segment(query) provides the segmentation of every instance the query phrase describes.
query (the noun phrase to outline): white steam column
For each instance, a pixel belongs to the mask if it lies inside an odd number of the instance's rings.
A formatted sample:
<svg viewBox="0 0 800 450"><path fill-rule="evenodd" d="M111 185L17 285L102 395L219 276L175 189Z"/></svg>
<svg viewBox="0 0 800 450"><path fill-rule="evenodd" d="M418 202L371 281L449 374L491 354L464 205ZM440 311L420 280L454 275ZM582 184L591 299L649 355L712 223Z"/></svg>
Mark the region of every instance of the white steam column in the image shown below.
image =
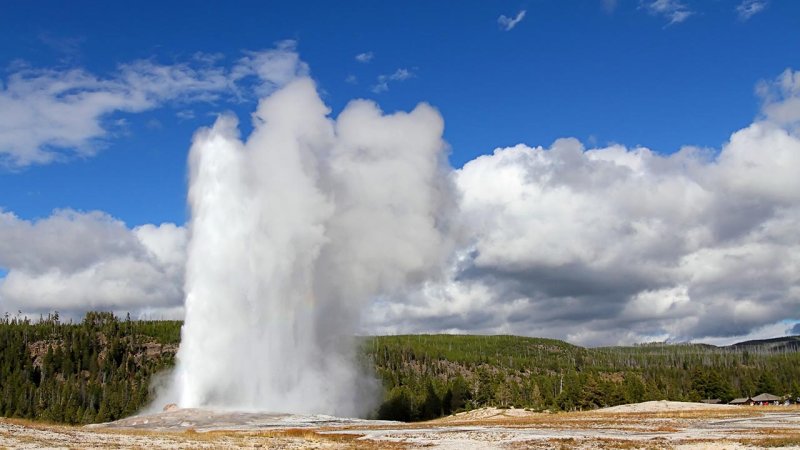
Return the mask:
<svg viewBox="0 0 800 450"><path fill-rule="evenodd" d="M296 79L261 102L254 116L254 131L245 143L240 140L235 117L221 116L212 128L200 130L195 136L190 156L190 185L191 229L186 278L186 316L172 389L181 407L204 407L298 413L359 415L372 405L357 392L365 386L353 361L352 336L357 330L360 309L374 296L393 294L438 272L451 248L448 218L455 203L449 169L445 162L442 117L432 108L422 103L410 113L383 114L371 101L353 101L334 122L309 78Z"/></svg>

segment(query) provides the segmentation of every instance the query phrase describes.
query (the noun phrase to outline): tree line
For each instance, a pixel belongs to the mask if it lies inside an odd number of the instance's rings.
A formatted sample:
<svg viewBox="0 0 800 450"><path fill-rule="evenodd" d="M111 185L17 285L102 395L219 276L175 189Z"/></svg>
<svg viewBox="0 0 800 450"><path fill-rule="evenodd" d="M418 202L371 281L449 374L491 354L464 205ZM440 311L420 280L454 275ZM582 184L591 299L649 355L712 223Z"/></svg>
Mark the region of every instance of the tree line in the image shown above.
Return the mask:
<svg viewBox="0 0 800 450"><path fill-rule="evenodd" d="M582 348L557 340L509 336L430 335L366 337L361 348L385 386L387 395L377 414L380 418L400 420L423 420L484 406L526 408L534 410L569 411L590 409L653 400L695 401L717 399L724 402L765 392L794 398L800 395L800 356L797 346L743 345L720 347L699 344L653 344L625 347Z"/></svg>
<svg viewBox="0 0 800 450"><path fill-rule="evenodd" d="M721 347L692 344L653 344L625 347L583 348L557 340L511 336L434 335L359 337L360 361L383 383L385 395L374 417L406 421L425 420L465 410L488 406L558 411L583 410L649 400L697 401L714 397L722 401L764 393L800 396L800 352L797 345L756 344ZM32 321L25 318L0 317L0 415L75 424L111 421L136 413L153 399L151 384L154 376L173 367L181 329L180 321L140 321L116 318L112 313L90 312L80 323L62 322L57 313Z"/></svg>
<svg viewBox="0 0 800 450"><path fill-rule="evenodd" d="M15 417L73 424L81 424L111 421L133 414L147 404L152 394L149 389L151 376L172 366L180 331L180 322L145 322L119 319L110 313L89 312L80 324L62 323L57 312L33 322L26 318L11 318L6 314L0 321L0 414L6 417Z"/></svg>

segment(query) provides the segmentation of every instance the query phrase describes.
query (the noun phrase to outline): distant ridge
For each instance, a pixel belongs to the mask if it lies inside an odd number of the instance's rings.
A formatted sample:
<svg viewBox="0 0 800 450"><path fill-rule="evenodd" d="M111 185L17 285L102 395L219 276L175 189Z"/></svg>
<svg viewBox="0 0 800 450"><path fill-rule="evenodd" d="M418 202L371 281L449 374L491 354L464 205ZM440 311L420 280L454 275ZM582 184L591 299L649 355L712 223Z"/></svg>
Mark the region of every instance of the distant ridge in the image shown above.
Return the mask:
<svg viewBox="0 0 800 450"><path fill-rule="evenodd" d="M745 350L764 351L777 353L782 352L796 352L800 351L800 335L775 338L745 341L737 343L724 347L737 350Z"/></svg>

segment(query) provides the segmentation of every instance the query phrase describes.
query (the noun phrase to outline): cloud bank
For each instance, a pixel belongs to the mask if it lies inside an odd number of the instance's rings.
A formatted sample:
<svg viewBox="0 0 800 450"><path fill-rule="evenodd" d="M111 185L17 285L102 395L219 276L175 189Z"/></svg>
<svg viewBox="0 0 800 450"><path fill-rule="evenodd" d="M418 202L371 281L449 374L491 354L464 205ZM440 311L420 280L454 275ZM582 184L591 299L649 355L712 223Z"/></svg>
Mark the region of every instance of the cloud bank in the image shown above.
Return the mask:
<svg viewBox="0 0 800 450"><path fill-rule="evenodd" d="M685 147L672 154L618 144L589 149L573 138L559 139L548 147L521 145L497 149L452 171L455 199L435 221L448 221L454 263L423 266L445 268L432 279L417 272L412 282L387 294L383 289L362 288L373 299L364 313L363 333L449 332L513 333L566 339L580 344L596 345L650 340L735 340L736 337L796 331L800 319L800 73L789 69L755 88L762 101L761 112L749 126L735 132L720 149ZM9 212L0 213L0 311L51 312L54 309L78 314L90 309L181 314L186 230L170 223L132 228L100 212L59 211L39 221L22 220ZM428 182L411 178L386 186L397 168L371 172L354 169L354 164L388 158L413 135L393 132L381 123L400 120L393 115L382 116L375 104L356 100L334 123L345 146L335 146L323 190L341 199L350 199L354 206L332 219L325 235L331 246L352 244L339 230L358 223L392 227L383 215L397 210L371 196L390 195L386 189L400 187L402 192ZM30 91L76 108L80 98L140 99L146 105L166 98L199 98L221 94L244 77L256 77L265 92L307 75L308 68L290 47L272 49L274 55L246 54L236 71L187 75L182 71L141 69L134 73L161 73L153 76L129 76L126 86L145 86L158 80L184 80L173 85L210 86L154 95L159 86L104 97L91 89L74 98L55 88ZM377 230L367 227L357 235L367 244L342 261L370 261L388 252L397 265L418 263L399 243L420 239L416 222L398 222L401 230L389 251ZM46 138L24 138L32 140L6 157L51 160L64 152L79 151L93 133L76 135L77 150L43 146ZM334 270L361 271L339 275L392 285L378 265L326 264ZM73 114L77 122L99 125L99 136L106 132L96 108L78 108L92 113ZM64 78L108 82L79 72ZM46 76L45 86L62 86ZM270 124L285 119L268 114ZM9 84L2 93L19 92Z"/></svg>
<svg viewBox="0 0 800 450"><path fill-rule="evenodd" d="M462 195L461 216L473 243L463 251L448 283L430 284L410 299L385 300L374 305L372 327L386 333L443 330L458 332L505 333L555 337L590 345L653 340L712 338L747 335L765 326L800 318L800 236L795 229L800 220L800 139L791 126L797 122L797 73L788 71L762 88L776 95L766 96L763 118L733 134L720 151L687 147L672 155L662 155L645 148L629 148L619 145L588 149L575 139L559 139L548 148L519 145L476 158L457 171L456 181Z"/></svg>
<svg viewBox="0 0 800 450"><path fill-rule="evenodd" d="M182 318L183 289L186 237L184 228L169 223L128 228L125 224L101 212L80 212L69 210L60 210L46 218L35 221L23 220L8 212L0 212L0 268L8 269L8 274L0 280L0 311L14 314L18 311L35 316L57 310L65 317L80 319L86 310L109 310L121 313L133 312L135 317Z"/></svg>
<svg viewBox="0 0 800 450"><path fill-rule="evenodd" d="M258 79L255 90L258 95L265 95L295 76L308 74L308 69L294 50L295 41L283 41L275 48L257 52L248 52L229 69L217 64L219 58L199 54L189 62L165 65L147 59L120 65L112 75L102 77L81 68L53 69L18 68L4 80L0 79L0 166L15 168L36 164L45 164L77 156L91 156L101 148L102 142L113 130L112 118L121 113L138 113L160 107L168 103L184 104L214 101L224 97L236 98L242 95L241 83L254 77Z"/></svg>

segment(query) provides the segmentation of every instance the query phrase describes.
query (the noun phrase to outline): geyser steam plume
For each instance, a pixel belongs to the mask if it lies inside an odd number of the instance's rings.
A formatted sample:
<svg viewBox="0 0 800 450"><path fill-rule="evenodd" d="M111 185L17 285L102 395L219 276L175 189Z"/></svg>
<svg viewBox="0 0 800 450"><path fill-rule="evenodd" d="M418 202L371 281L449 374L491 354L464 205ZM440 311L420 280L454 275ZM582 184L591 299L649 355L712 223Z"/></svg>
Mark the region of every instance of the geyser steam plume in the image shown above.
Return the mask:
<svg viewBox="0 0 800 450"><path fill-rule="evenodd" d="M437 111L422 103L411 112L384 115L373 102L352 101L334 121L309 78L298 78L261 101L253 118L254 130L246 142L239 139L236 118L222 115L211 128L196 132L190 154L190 184L191 230L186 277L186 316L172 389L181 407L215 407L286 412L355 415L363 412L364 398L355 398L360 379L349 346L358 325L359 312L367 301L420 282L441 267L450 249L448 216L455 203L442 140L443 122Z"/></svg>

